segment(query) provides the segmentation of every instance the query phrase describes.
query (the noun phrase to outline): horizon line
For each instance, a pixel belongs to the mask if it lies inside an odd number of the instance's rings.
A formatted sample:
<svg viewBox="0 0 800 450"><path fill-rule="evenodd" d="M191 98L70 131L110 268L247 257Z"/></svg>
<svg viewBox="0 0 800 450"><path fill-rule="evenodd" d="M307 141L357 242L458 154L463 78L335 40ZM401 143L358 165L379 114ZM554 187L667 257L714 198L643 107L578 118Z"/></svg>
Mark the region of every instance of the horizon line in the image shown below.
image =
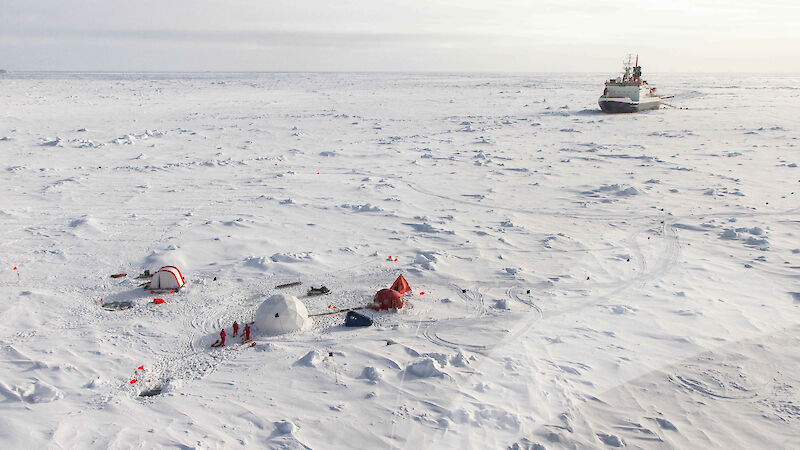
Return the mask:
<svg viewBox="0 0 800 450"><path fill-rule="evenodd" d="M4 69L0 66L0 75L6 75L18 73L40 73L67 74L71 73L82 74L210 74L231 74L288 73L343 74L347 73L358 74L480 74L487 75L491 74L502 75L547 74L599 74L616 72L590 71L486 71L420 70L177 70L173 69L167 70L140 70L92 69L88 70L56 69ZM765 75L791 75L800 76L800 71L796 72L733 71L652 71L647 73L666 74L707 75L730 74Z"/></svg>

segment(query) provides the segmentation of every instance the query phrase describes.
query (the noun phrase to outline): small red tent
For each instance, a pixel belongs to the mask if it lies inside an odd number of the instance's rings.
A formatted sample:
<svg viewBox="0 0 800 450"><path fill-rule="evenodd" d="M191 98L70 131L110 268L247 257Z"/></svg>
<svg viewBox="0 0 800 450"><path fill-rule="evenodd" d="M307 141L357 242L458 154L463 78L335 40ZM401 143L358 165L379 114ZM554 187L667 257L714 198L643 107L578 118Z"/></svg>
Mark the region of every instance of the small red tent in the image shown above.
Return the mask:
<svg viewBox="0 0 800 450"><path fill-rule="evenodd" d="M373 301L374 305L373 307L376 311L394 309L401 309L404 305L402 297L400 293L392 289L380 289L375 295Z"/></svg>
<svg viewBox="0 0 800 450"><path fill-rule="evenodd" d="M404 277L401 274L393 283L390 289L394 290L401 294L412 291L408 283Z"/></svg>

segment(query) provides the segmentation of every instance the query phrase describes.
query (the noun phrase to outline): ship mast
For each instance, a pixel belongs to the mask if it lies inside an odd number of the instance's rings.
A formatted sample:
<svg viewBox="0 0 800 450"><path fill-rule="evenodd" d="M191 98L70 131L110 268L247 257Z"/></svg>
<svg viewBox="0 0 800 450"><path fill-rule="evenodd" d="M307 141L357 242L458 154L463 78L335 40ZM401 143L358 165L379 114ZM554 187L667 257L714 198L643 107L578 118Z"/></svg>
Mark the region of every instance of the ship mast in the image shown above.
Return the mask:
<svg viewBox="0 0 800 450"><path fill-rule="evenodd" d="M622 80L623 82L627 82L631 80L632 73L631 72L632 66L631 61L632 63L632 54L628 54L623 62L624 66L624 72ZM638 54L637 56L637 62L638 60Z"/></svg>

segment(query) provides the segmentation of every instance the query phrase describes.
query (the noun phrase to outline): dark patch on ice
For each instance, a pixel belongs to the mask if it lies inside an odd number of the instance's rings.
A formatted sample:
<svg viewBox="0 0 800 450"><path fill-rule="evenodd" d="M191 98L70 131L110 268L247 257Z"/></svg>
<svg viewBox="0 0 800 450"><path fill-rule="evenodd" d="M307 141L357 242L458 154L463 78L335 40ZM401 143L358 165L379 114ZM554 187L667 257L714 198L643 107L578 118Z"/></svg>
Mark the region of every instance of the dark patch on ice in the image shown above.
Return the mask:
<svg viewBox="0 0 800 450"><path fill-rule="evenodd" d="M597 433L598 438L605 444L609 446L616 447L621 447L625 445L621 438L617 436L603 433Z"/></svg>
<svg viewBox="0 0 800 450"><path fill-rule="evenodd" d="M571 113L570 112L561 110L562 111L555 111L549 110L550 108L549 107L544 109L548 110L546 111L541 113L541 115L558 116L567 117L571 115Z"/></svg>
<svg viewBox="0 0 800 450"><path fill-rule="evenodd" d="M659 426L661 428L666 430L677 431L677 429L669 420L661 418L653 418Z"/></svg>
<svg viewBox="0 0 800 450"><path fill-rule="evenodd" d="M707 231L703 228L698 226L686 224L678 223L677 223L672 226L675 228L694 231Z"/></svg>
<svg viewBox="0 0 800 450"><path fill-rule="evenodd" d="M624 189L617 192L616 195L621 196L626 196L624 197L639 195L641 192L637 189L634 187L630 186L630 187Z"/></svg>
<svg viewBox="0 0 800 450"><path fill-rule="evenodd" d="M369 203L361 205L355 205L345 204L341 205L341 208L350 209L356 212L380 212L384 210L376 206L373 206Z"/></svg>
<svg viewBox="0 0 800 450"><path fill-rule="evenodd" d="M530 441L526 437L519 440L521 441L516 442L508 447L508 450L546 450L545 446L539 443ZM552 434L557 438L552 442L558 442L559 440L557 434L550 432ZM550 440L547 436L548 440Z"/></svg>
<svg viewBox="0 0 800 450"><path fill-rule="evenodd" d="M110 302L104 303L101 306L103 309L111 311L129 309L133 307L133 303L130 301L118 301L114 302Z"/></svg>
<svg viewBox="0 0 800 450"><path fill-rule="evenodd" d="M604 116L605 114L600 109L596 109L592 108L590 109L585 109L578 111L575 112L574 115L578 115L597 116Z"/></svg>
<svg viewBox="0 0 800 450"><path fill-rule="evenodd" d="M765 248L769 246L769 241L765 238L757 238L750 236L752 237L748 237L745 241L745 245L758 247Z"/></svg>
<svg viewBox="0 0 800 450"><path fill-rule="evenodd" d="M481 194L462 194L462 196L467 197L473 198L479 200L481 200L485 198L485 195Z"/></svg>
<svg viewBox="0 0 800 450"><path fill-rule="evenodd" d="M651 156L643 155L636 156L632 155L622 154L617 155L613 154L598 154L598 156L608 158L631 159L643 160L648 161L653 161L657 159Z"/></svg>
<svg viewBox="0 0 800 450"><path fill-rule="evenodd" d="M159 395L162 393L162 387L158 387L146 390L145 390L139 393L140 398L141 397L151 397Z"/></svg>
<svg viewBox="0 0 800 450"><path fill-rule="evenodd" d="M429 233L437 233L441 231L434 227L429 224L423 223L404 223L402 224L412 227L415 231Z"/></svg>

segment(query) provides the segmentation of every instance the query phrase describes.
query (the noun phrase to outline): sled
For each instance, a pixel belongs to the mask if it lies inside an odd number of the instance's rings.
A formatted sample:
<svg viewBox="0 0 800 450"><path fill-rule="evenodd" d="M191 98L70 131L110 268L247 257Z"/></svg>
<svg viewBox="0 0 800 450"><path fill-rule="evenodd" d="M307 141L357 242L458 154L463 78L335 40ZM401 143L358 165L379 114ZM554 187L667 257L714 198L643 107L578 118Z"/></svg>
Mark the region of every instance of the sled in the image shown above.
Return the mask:
<svg viewBox="0 0 800 450"><path fill-rule="evenodd" d="M326 286L322 285L318 288L315 288L312 286L307 293L307 296L312 296L323 295L331 293L331 292Z"/></svg>
<svg viewBox="0 0 800 450"><path fill-rule="evenodd" d="M101 304L101 307L106 310L112 311L129 309L133 307L133 303L129 301L120 301L116 302L110 302Z"/></svg>
<svg viewBox="0 0 800 450"><path fill-rule="evenodd" d="M119 278L127 276L127 274L125 273L116 273L118 274L113 274L109 276L112 278Z"/></svg>
<svg viewBox="0 0 800 450"><path fill-rule="evenodd" d="M297 282L293 282L281 284L276 286L276 289L280 289L295 286L300 285L303 283L300 281L295 281Z"/></svg>
<svg viewBox="0 0 800 450"><path fill-rule="evenodd" d="M221 341L217 340L216 342L211 345L211 348L215 348L224 347L224 345L219 342Z"/></svg>
<svg viewBox="0 0 800 450"><path fill-rule="evenodd" d="M175 293L179 291L179 289L150 289L149 287L149 283L145 284L147 285L142 285L144 290L149 290L151 295L152 294L158 294Z"/></svg>

